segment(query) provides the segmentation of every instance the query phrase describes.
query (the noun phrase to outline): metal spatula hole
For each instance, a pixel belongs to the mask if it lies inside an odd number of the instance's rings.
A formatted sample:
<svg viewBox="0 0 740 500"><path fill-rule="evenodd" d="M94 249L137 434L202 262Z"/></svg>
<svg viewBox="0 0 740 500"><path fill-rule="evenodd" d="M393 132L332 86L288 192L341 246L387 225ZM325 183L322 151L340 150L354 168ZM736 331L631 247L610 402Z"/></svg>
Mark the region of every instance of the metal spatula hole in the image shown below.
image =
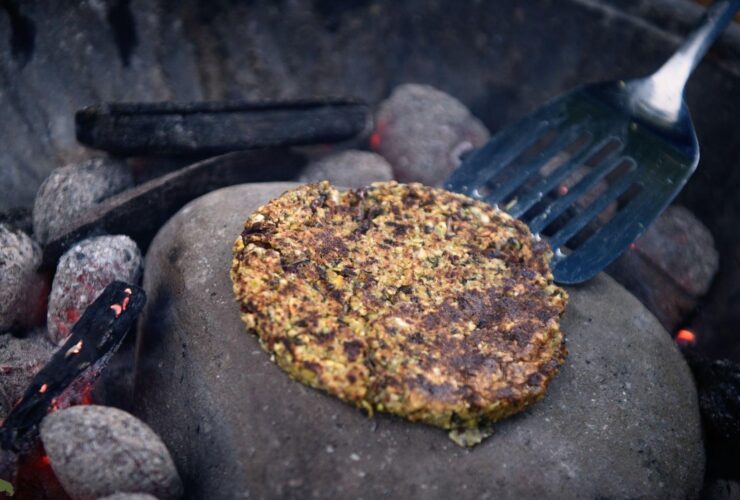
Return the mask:
<svg viewBox="0 0 740 500"><path fill-rule="evenodd" d="M621 139L614 137L610 137L599 150L590 156L584 163L587 166L594 167L600 164L610 155L622 149L624 145Z"/></svg>
<svg viewBox="0 0 740 500"><path fill-rule="evenodd" d="M583 132L573 141L560 151L558 152L543 164L538 173L541 179L549 176L569 161L579 152L589 145L593 139L592 133L587 132Z"/></svg>
<svg viewBox="0 0 740 500"><path fill-rule="evenodd" d="M628 158L624 158L612 171L606 175L606 182L610 185L614 184L616 181L618 179L636 168L636 165L633 159Z"/></svg>
<svg viewBox="0 0 740 500"><path fill-rule="evenodd" d="M602 224L608 221L616 210L618 205L615 200L628 186L622 186L625 180L619 181L636 169L636 163L631 158L625 158L604 164L598 168L607 170L600 175L591 175L600 173L587 168L585 174L570 188L563 184L557 187L552 194L552 199L562 198L564 200L569 200L569 204L558 217L547 223L542 230L543 235L551 236L563 229L573 218L583 219L579 224L587 224L592 219L598 218ZM609 177L612 181L608 182Z"/></svg>
<svg viewBox="0 0 740 500"><path fill-rule="evenodd" d="M559 131L555 129L550 129L543 134L528 148L521 153L512 163L513 164L522 163L531 161L535 158L553 142L559 134Z"/></svg>
<svg viewBox="0 0 740 500"><path fill-rule="evenodd" d="M593 218L581 229L569 239L565 243L566 246L574 250L581 246L583 243L595 234L606 224L613 218L616 212L614 203L606 207Z"/></svg>
<svg viewBox="0 0 740 500"><path fill-rule="evenodd" d="M644 187L639 183L636 182L630 186L630 188L617 198L617 204L620 209L625 207L641 193Z"/></svg>
<svg viewBox="0 0 740 500"><path fill-rule="evenodd" d="M572 249L577 249L589 239L598 235L603 231L608 231L609 223L612 220L633 201L636 199L643 190L643 186L639 183L635 182L623 193L617 197L616 201L606 207L582 229L566 242L567 246Z"/></svg>

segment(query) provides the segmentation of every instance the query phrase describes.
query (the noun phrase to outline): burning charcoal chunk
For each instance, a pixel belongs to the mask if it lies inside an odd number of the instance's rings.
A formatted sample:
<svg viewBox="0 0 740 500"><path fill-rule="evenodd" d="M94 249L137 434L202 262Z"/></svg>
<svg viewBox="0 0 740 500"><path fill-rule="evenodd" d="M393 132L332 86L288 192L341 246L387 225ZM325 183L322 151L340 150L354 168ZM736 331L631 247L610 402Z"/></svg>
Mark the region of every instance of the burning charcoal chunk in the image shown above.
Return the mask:
<svg viewBox="0 0 740 500"><path fill-rule="evenodd" d="M51 409L62 409L76 404L89 404L90 389L132 328L146 301L146 295L138 286L121 281L113 281L85 311L82 317L74 326L68 339L51 357L48 363L35 374L24 391L21 399L12 409L0 427L0 447L21 452L25 455L35 447L38 434L38 425Z"/></svg>
<svg viewBox="0 0 740 500"><path fill-rule="evenodd" d="M638 298L661 322L668 331L674 331L695 307L699 298L706 293L718 269L719 259L711 233L688 209L678 206L672 206L665 210L632 247L608 268L608 272Z"/></svg>
<svg viewBox="0 0 740 500"><path fill-rule="evenodd" d="M26 234L19 230L15 230L4 224L0 223L0 334L15 328L20 328L33 326L43 319L46 299L45 295L48 291L47 280L36 272L41 262L41 251L38 245Z"/></svg>
<svg viewBox="0 0 740 500"><path fill-rule="evenodd" d="M381 104L376 119L376 129L371 139L372 148L385 157L392 165L397 179L404 182L417 181L430 185L440 185L450 172L458 165L460 155L467 150L481 146L489 139L489 132L481 122L470 114L469 110L458 100L430 86L415 84L407 84L397 87L389 98Z"/></svg>
<svg viewBox="0 0 740 500"><path fill-rule="evenodd" d="M151 495L143 493L115 493L115 494L103 497L97 500L157 500L157 498Z"/></svg>
<svg viewBox="0 0 740 500"><path fill-rule="evenodd" d="M718 269L719 259L712 235L706 226L687 209L681 206L671 206L660 216L636 243L636 251L642 255L657 268L669 275L676 284L692 296L700 297L706 293Z"/></svg>
<svg viewBox="0 0 740 500"><path fill-rule="evenodd" d="M133 176L125 163L108 158L96 158L79 164L74 164L55 169L43 183L39 189L34 203L33 214L34 235L43 245L51 240L73 220L90 207L111 196L133 186Z"/></svg>
<svg viewBox="0 0 740 500"><path fill-rule="evenodd" d="M41 423L41 438L53 470L68 494L74 498L93 498L120 493L148 493L162 500L178 498L183 492L182 483L169 452L158 436L145 424L133 416L116 408L92 405L70 407L50 414Z"/></svg>
<svg viewBox="0 0 740 500"><path fill-rule="evenodd" d="M80 317L85 309L109 283L115 280L138 283L142 266L142 256L135 242L125 235L93 237L80 242L71 248L61 257L52 286L47 317L49 336L54 343L61 344L69 334L73 325Z"/></svg>
<svg viewBox="0 0 740 500"><path fill-rule="evenodd" d="M19 338L12 335L0 335L0 421L4 420L13 405L20 399L29 383L34 376L50 359L56 348L48 340L43 328L39 328L24 338Z"/></svg>
<svg viewBox="0 0 740 500"><path fill-rule="evenodd" d="M392 168L382 156L370 152L351 150L333 154L311 163L307 166L300 176L299 181L304 183L328 180L334 185L351 188L358 188L366 186L374 182L393 180Z"/></svg>

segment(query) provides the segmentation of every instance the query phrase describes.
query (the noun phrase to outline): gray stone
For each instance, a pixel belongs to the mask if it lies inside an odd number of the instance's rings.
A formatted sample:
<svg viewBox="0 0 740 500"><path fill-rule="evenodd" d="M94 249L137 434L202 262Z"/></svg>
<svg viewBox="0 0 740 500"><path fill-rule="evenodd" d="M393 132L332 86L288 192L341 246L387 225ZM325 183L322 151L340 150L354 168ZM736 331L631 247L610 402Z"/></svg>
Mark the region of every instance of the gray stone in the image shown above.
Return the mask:
<svg viewBox="0 0 740 500"><path fill-rule="evenodd" d="M99 498L98 500L158 500L153 496L148 494L140 493L115 493L115 494Z"/></svg>
<svg viewBox="0 0 740 500"><path fill-rule="evenodd" d="M334 185L352 188L360 188L375 182L393 180L392 166L381 156L371 152L355 150L350 150L332 154L310 163L306 167L299 177L299 181L304 183L328 180Z"/></svg>
<svg viewBox="0 0 740 500"><path fill-rule="evenodd" d="M11 335L0 335L0 421L4 420L12 407L21 397L31 380L36 374L49 360L57 348L49 342L44 328L37 328L24 337L18 337Z"/></svg>
<svg viewBox="0 0 740 500"><path fill-rule="evenodd" d="M26 234L7 225L0 223L0 334L14 329L32 326L37 323L39 318L43 319L43 310L45 303L44 291L47 286L45 279L40 275L36 271L41 262L42 256L40 247Z"/></svg>
<svg viewBox="0 0 740 500"><path fill-rule="evenodd" d="M132 239L124 235L102 236L89 238L78 243L68 250L60 259L52 285L47 316L47 324L49 336L54 343L61 344L69 336L72 327L79 319L87 306L92 303L109 283L118 280L136 284L140 277L142 265L142 257L137 245Z"/></svg>
<svg viewBox="0 0 740 500"><path fill-rule="evenodd" d="M148 426L130 414L116 408L93 405L84 405L72 407L54 412L45 417L40 427L40 433L43 445L55 474L67 493L74 498L95 498L121 492L148 493L163 500L178 498L183 494L182 484L166 446Z"/></svg>
<svg viewBox="0 0 740 500"><path fill-rule="evenodd" d="M73 220L86 210L103 200L132 186L134 182L130 169L123 161L108 158L95 158L81 163L68 165L54 170L39 188L33 207L34 236L42 243L48 243Z"/></svg>
<svg viewBox="0 0 740 500"><path fill-rule="evenodd" d="M431 185L440 185L451 171L459 164L460 155L467 150L479 147L486 143L490 134L484 125L457 99L428 85L406 84L396 88L388 99L381 103L376 118L376 129L371 141L373 148L390 162L393 167L396 178L404 182L416 181Z"/></svg>
<svg viewBox="0 0 740 500"><path fill-rule="evenodd" d="M352 406L289 379L260 348L255 337L245 331L232 292L229 274L232 244L249 212L295 184L263 184L237 186L219 190L190 203L159 232L148 252L144 284L149 299L143 315L138 345L135 413L155 429L172 452L192 498L499 498L677 498L696 497L702 484L704 461L696 390L689 370L675 345L653 317L638 301L604 274L582 286L569 288L571 298L563 320L570 354L544 399L526 412L496 424L494 435L473 449L460 449L442 430L383 415L368 418Z"/></svg>

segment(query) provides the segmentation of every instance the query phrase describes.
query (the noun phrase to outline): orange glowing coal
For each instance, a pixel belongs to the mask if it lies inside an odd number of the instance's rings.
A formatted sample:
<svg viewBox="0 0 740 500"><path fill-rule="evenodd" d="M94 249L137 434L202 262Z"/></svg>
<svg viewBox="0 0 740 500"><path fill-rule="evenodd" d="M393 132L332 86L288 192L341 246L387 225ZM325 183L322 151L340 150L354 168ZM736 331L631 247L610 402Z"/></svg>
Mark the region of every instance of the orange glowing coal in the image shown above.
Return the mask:
<svg viewBox="0 0 740 500"><path fill-rule="evenodd" d="M691 331L687 329L680 329L676 334L675 339L679 344L684 345L693 345L696 341L696 335Z"/></svg>

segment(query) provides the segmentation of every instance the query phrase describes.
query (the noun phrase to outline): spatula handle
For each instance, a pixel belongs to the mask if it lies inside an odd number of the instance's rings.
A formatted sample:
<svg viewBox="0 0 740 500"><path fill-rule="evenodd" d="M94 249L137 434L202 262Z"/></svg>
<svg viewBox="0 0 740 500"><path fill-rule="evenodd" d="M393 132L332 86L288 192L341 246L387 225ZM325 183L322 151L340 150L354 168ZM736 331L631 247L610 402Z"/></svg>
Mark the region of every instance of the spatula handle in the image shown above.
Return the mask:
<svg viewBox="0 0 740 500"><path fill-rule="evenodd" d="M683 91L689 76L715 40L724 30L740 7L740 0L718 0L712 6L708 8L701 22L682 44L670 59L655 73L641 82L637 92L640 104L669 121L676 121L681 108Z"/></svg>

